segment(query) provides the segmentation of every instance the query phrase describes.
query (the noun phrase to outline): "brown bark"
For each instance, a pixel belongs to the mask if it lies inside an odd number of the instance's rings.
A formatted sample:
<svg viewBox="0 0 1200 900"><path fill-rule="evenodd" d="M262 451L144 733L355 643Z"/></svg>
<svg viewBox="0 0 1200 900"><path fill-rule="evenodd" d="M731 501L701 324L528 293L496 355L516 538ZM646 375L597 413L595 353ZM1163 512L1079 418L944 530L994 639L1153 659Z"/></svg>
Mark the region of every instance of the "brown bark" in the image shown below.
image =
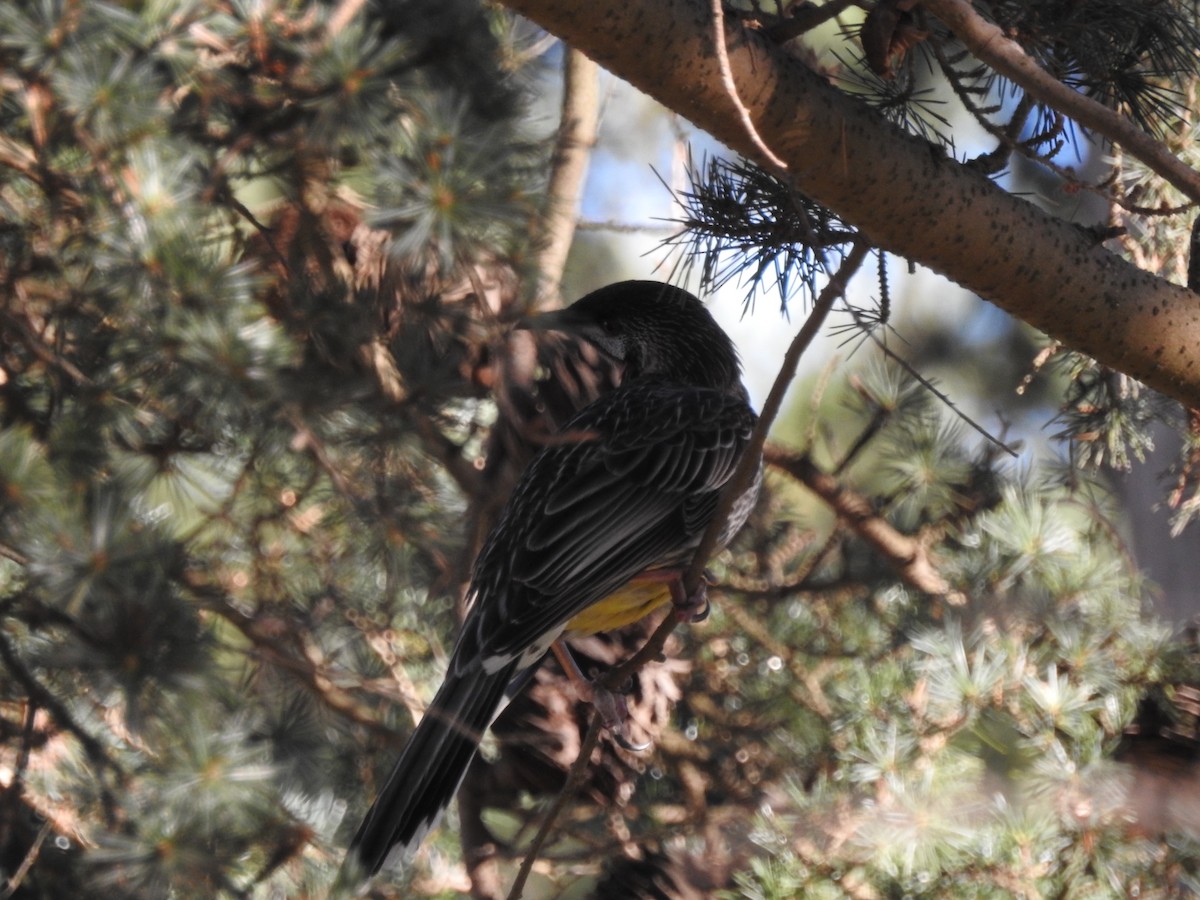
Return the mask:
<svg viewBox="0 0 1200 900"><path fill-rule="evenodd" d="M559 294L562 275L573 239L591 154L598 135L600 102L599 97L598 66L577 50L567 50L565 59L562 112L551 173L547 189L548 202L536 242L539 246L537 258L538 282L535 306L541 310L561 306Z"/></svg>
<svg viewBox="0 0 1200 900"><path fill-rule="evenodd" d="M1105 249L1092 233L1056 218L947 157L942 150L891 125L861 103L837 90L763 35L726 16L724 41L737 99L731 98L723 83L709 0L595 0L584 8L573 0L504 0L509 5L747 157L762 160L738 107L744 104L757 135L783 162L796 188L834 210L879 247L926 265L1067 344L1194 407L1200 404L1200 296L1139 269Z"/></svg>

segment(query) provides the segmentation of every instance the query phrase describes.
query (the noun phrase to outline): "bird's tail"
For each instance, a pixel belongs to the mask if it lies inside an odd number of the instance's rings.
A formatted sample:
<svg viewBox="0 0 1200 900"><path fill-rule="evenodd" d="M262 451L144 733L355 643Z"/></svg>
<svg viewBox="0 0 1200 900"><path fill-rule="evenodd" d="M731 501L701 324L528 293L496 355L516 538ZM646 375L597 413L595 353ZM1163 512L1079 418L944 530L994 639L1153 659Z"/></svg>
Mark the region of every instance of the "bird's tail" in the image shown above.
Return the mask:
<svg viewBox="0 0 1200 900"><path fill-rule="evenodd" d="M479 745L482 736L504 704L506 691L513 679L512 666L490 673L476 667L463 674L449 674L402 752L386 782L350 844L345 868L352 868L358 877L365 878L377 873L395 852L400 861L409 858L452 800Z"/></svg>

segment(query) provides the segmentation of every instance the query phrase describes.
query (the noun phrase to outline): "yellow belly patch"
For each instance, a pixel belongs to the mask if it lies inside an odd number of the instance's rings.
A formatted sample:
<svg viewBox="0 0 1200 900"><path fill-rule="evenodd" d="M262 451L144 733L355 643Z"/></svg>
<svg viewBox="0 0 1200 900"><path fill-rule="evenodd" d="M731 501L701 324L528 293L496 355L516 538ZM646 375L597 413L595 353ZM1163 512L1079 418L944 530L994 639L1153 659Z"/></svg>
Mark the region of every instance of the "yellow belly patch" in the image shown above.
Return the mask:
<svg viewBox="0 0 1200 900"><path fill-rule="evenodd" d="M662 606L672 602L669 585L660 581L639 581L635 580L579 613L567 623L566 632L568 636L582 636L613 630L638 621Z"/></svg>

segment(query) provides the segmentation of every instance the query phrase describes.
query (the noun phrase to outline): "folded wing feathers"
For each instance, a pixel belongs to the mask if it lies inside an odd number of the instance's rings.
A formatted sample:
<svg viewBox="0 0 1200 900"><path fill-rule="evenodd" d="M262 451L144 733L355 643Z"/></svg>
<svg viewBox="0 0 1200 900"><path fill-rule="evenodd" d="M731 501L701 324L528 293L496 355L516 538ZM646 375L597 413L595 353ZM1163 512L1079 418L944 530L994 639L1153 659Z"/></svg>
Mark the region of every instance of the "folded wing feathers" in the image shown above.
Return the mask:
<svg viewBox="0 0 1200 900"><path fill-rule="evenodd" d="M564 428L589 436L582 440L549 447L538 456L516 488L510 510L510 527L498 529L506 541L483 548L477 570L498 573L493 597L474 634L484 659L513 660L540 631L551 631L651 566L683 564L695 547L754 425L754 416L743 401L716 390L643 384L615 391L588 408Z"/></svg>

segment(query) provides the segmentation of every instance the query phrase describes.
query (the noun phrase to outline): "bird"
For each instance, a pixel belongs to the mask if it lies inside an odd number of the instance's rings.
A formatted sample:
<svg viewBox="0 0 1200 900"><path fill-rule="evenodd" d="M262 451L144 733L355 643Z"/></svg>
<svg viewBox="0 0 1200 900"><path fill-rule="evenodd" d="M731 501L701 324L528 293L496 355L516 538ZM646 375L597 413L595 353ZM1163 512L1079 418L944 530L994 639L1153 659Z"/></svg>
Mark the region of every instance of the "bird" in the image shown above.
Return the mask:
<svg viewBox="0 0 1200 900"><path fill-rule="evenodd" d="M654 281L625 281L599 288L567 307L527 318L517 327L567 333L593 345L615 367L617 385L582 409L527 464L476 558L467 592L469 607L441 685L348 846L342 875L360 883L387 867L406 863L453 799L487 729L559 639L620 628L673 601L687 617L700 616L708 601L683 595L682 578L750 441L757 420L741 378L740 360L732 342L698 298L682 288ZM762 470L737 499L721 531L719 545L724 546L743 525L755 503Z"/></svg>

